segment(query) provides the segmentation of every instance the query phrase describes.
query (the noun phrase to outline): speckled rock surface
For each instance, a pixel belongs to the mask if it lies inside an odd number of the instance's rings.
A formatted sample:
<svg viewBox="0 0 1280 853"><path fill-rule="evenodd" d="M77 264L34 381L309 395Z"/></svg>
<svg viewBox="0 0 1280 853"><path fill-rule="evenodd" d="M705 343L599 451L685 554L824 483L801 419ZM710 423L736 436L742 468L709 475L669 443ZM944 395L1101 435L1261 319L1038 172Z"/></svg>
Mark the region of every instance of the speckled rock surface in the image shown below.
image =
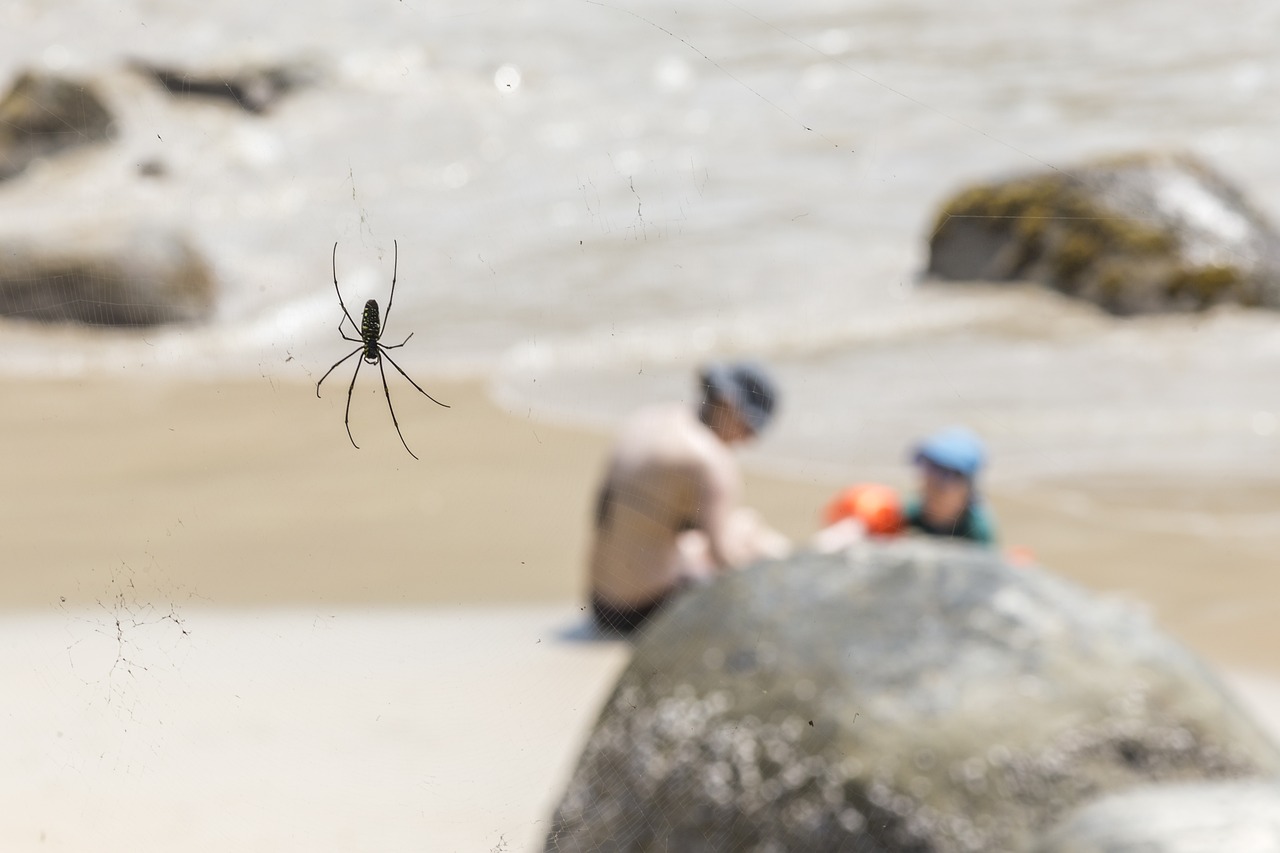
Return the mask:
<svg viewBox="0 0 1280 853"><path fill-rule="evenodd" d="M1239 853L1280 853L1280 780L1265 782L1222 782L1150 787L1113 795L1082 807L1046 836L1033 853Z"/></svg>
<svg viewBox="0 0 1280 853"><path fill-rule="evenodd" d="M547 851L963 851L1023 849L1071 808L1098 795L1149 782L1225 778L1278 772L1280 753L1193 656L1128 607L1103 601L1043 571L1007 568L991 551L924 540L907 540L828 556L802 555L736 572L679 600L648 629L592 733L546 839Z"/></svg>
<svg viewBox="0 0 1280 853"><path fill-rule="evenodd" d="M970 187L945 202L931 232L928 274L937 279L1040 282L1119 314L1197 310L1222 302L1280 307L1280 235L1227 178L1188 155L1152 154L1111 159Z"/></svg>

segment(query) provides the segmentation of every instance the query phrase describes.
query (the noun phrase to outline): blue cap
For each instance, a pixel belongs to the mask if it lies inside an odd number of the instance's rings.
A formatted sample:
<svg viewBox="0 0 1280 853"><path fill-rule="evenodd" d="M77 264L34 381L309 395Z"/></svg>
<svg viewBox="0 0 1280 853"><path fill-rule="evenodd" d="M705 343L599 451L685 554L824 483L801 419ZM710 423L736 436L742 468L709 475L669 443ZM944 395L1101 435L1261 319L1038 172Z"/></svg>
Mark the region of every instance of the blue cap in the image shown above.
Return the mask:
<svg viewBox="0 0 1280 853"><path fill-rule="evenodd" d="M914 461L918 462L925 461L935 465L961 474L970 479L977 475L985 460L985 449L980 439L970 430L961 426L954 426L936 433L919 444L915 450Z"/></svg>
<svg viewBox="0 0 1280 853"><path fill-rule="evenodd" d="M763 366L749 360L728 364L712 364L701 370L700 379L703 387L732 408L743 418L754 433L758 434L767 426L775 411L778 395L775 385Z"/></svg>

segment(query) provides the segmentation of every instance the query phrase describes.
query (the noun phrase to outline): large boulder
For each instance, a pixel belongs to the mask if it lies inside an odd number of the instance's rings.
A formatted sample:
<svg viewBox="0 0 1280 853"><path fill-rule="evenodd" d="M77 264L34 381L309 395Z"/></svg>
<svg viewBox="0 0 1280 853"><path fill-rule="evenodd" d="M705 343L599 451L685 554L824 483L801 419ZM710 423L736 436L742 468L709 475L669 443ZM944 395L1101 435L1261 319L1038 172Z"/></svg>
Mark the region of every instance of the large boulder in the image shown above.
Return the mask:
<svg viewBox="0 0 1280 853"><path fill-rule="evenodd" d="M680 599L646 631L590 737L545 841L547 851L974 851L1023 849L1071 808L1101 794L1145 783L1229 778L1280 772L1280 753L1192 654L1156 629L1135 609L1098 599L1042 570L1010 568L991 551L928 540L862 545L841 555L801 555L735 572Z"/></svg>
<svg viewBox="0 0 1280 853"><path fill-rule="evenodd" d="M1093 302L1116 314L1198 310L1223 302L1280 307L1280 236L1229 180L1189 155L1153 154L1103 160L1064 170L1054 170L966 188L944 203L931 235L928 274L940 280L1034 281Z"/></svg>
<svg viewBox="0 0 1280 853"><path fill-rule="evenodd" d="M1108 796L1076 811L1034 848L1034 853L1221 853L1280 853L1280 781L1222 782L1150 787Z"/></svg>
<svg viewBox="0 0 1280 853"><path fill-rule="evenodd" d="M87 83L50 74L27 72L20 75L0 103L0 180L11 178L26 169L32 161L84 145L111 140L116 132L112 115L94 89Z"/></svg>
<svg viewBox="0 0 1280 853"><path fill-rule="evenodd" d="M206 319L214 310L216 291L216 278L200 253L182 234L165 228L123 228L115 226L71 233L58 240L0 239L0 314L31 320L135 327Z"/></svg>

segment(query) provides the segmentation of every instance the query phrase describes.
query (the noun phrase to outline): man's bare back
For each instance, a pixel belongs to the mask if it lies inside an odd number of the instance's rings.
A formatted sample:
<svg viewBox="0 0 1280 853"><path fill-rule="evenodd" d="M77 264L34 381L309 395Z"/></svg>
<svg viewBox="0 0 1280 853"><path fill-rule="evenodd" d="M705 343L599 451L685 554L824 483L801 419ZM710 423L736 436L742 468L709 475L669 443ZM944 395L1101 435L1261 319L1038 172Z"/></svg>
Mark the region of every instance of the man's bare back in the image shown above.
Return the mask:
<svg viewBox="0 0 1280 853"><path fill-rule="evenodd" d="M694 572L683 561L676 542L682 532L702 529L710 519L714 503L730 500L737 488L736 469L728 448L684 406L674 404L642 409L626 424L617 441L598 501L596 520L596 540L589 560L593 595L613 605L641 606L657 600Z"/></svg>
<svg viewBox="0 0 1280 853"><path fill-rule="evenodd" d="M786 540L761 525L753 512L738 507L742 486L737 464L728 443L702 422L688 406L676 404L651 407L635 414L623 428L613 453L598 502L595 541L589 561L593 601L618 608L643 608L662 601L666 595L690 581L708 577L719 570L740 566L758 557L786 551Z"/></svg>

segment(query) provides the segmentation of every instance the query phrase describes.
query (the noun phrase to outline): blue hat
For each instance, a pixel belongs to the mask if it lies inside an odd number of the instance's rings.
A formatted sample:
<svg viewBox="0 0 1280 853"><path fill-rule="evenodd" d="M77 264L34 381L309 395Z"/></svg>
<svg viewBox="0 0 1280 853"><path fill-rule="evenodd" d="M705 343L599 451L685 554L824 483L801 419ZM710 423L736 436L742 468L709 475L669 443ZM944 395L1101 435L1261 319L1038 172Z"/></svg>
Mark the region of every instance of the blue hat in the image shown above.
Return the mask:
<svg viewBox="0 0 1280 853"><path fill-rule="evenodd" d="M713 364L706 367L700 372L700 380L705 389L729 406L743 418L754 433L758 434L767 426L775 411L778 395L774 383L763 367L755 362L743 361L727 364Z"/></svg>
<svg viewBox="0 0 1280 853"><path fill-rule="evenodd" d="M971 479L979 472L985 460L985 449L980 439L966 427L954 426L936 433L919 444L914 452L914 462L926 461L935 465L961 474Z"/></svg>

